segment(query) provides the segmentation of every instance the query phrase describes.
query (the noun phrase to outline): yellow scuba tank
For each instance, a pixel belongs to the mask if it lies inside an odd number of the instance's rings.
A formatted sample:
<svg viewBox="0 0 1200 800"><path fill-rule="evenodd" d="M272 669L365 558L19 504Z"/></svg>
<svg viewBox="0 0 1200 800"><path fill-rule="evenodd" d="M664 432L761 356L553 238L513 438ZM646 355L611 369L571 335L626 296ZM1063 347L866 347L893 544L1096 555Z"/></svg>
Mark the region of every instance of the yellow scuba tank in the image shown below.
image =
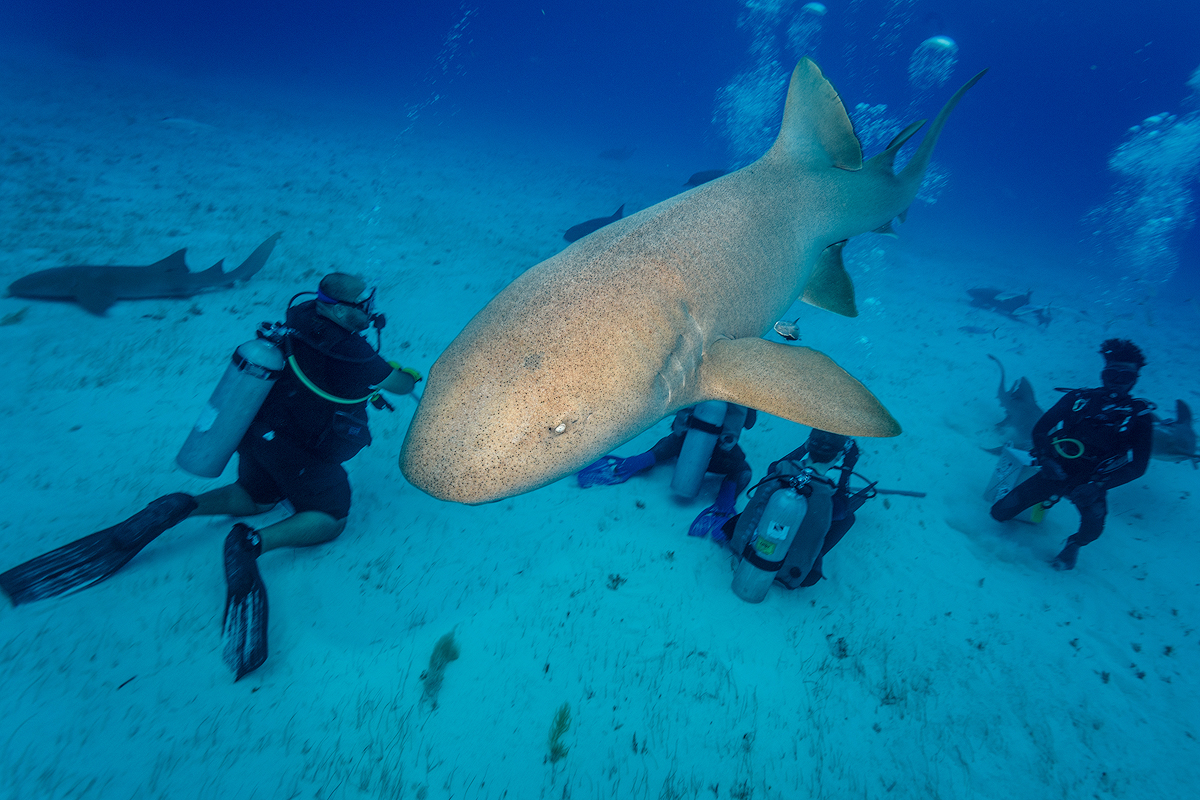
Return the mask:
<svg viewBox="0 0 1200 800"><path fill-rule="evenodd" d="M213 478L220 476L285 366L284 356L279 346L260 334L239 346L234 352L230 363L176 457L176 463L185 470L200 477Z"/></svg>
<svg viewBox="0 0 1200 800"><path fill-rule="evenodd" d="M721 401L707 401L696 406L688 423L688 430L675 466L671 486L672 492L684 498L691 499L696 497L721 432L728 405Z"/></svg>

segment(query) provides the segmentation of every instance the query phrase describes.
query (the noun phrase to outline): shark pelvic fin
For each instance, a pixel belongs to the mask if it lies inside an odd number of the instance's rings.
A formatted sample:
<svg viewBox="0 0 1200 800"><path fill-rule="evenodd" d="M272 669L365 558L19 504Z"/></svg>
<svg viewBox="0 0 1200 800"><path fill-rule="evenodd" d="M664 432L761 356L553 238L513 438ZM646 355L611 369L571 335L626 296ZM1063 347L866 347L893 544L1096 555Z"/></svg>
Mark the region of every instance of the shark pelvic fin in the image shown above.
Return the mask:
<svg viewBox="0 0 1200 800"><path fill-rule="evenodd" d="M791 76L783 120L779 134L767 157L782 159L813 168L827 168L831 166L847 170L861 170L863 163L861 147L839 95L814 62L804 57L797 65Z"/></svg>
<svg viewBox="0 0 1200 800"><path fill-rule="evenodd" d="M848 317L857 317L857 313L853 283L845 268L842 253L848 241L844 240L827 247L820 255L814 273L800 299L807 304Z"/></svg>
<svg viewBox="0 0 1200 800"><path fill-rule="evenodd" d="M899 424L866 387L847 373L826 355L808 348L780 344L756 338L718 340L707 351L701 366L700 393L703 399L718 399L761 410L798 423L849 436L895 436L901 432Z"/></svg>

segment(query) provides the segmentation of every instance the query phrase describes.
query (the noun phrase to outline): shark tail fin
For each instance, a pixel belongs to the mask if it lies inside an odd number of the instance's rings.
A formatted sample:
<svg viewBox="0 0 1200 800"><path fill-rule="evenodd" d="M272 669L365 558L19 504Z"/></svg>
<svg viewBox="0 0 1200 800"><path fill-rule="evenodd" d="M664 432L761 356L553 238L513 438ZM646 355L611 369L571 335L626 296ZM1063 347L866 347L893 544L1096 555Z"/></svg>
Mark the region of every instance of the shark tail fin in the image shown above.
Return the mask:
<svg viewBox="0 0 1200 800"><path fill-rule="evenodd" d="M861 170L863 162L861 146L839 95L814 62L805 57L798 63L791 76L783 119L778 137L766 157L778 158L815 168L834 167L847 170Z"/></svg>
<svg viewBox="0 0 1200 800"><path fill-rule="evenodd" d="M234 281L241 281L249 279L261 269L270 255L275 245L283 233L277 232L268 238L254 250L250 256L237 268L228 274L229 280Z"/></svg>
<svg viewBox="0 0 1200 800"><path fill-rule="evenodd" d="M912 158L898 175L904 182L913 184L914 192L925 172L937 141L951 112L969 89L973 87L989 70L984 69L969 80L949 99L939 112Z"/></svg>

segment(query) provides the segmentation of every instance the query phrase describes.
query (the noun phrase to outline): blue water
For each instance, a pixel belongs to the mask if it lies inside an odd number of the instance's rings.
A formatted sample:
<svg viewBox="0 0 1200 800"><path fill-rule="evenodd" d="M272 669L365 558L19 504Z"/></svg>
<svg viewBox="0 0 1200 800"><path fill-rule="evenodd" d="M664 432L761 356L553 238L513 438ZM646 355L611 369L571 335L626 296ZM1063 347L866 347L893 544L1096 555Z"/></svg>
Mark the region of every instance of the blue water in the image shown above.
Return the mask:
<svg viewBox="0 0 1200 800"><path fill-rule="evenodd" d="M1146 395L1169 415L1178 397L1195 404L1195 293L1200 288L1200 235L1193 224L1200 169L1200 3L829 1L824 14L776 0L359 3L6 0L0 5L0 50L47 49L67 66L12 93L40 114L19 136L0 129L0 197L21 199L0 246L14 278L22 270L85 259L157 258L188 245L193 270L223 256L235 260L273 230L287 229L280 254L254 282L233 292L164 305L125 303L95 318L71 306L10 302L15 358L2 396L9 460L0 476L14 501L0 523L6 546L25 558L176 489L181 478L169 461L231 346L335 258L383 277L389 354L426 369L474 311L515 275L563 246L567 226L628 201L630 212L664 199L692 172L739 165L774 136L788 73L800 55L811 55L838 89L870 155L910 118L930 117L962 82L986 67L938 143L933 172L893 251L864 235L850 249L863 318L846 320L808 310L803 342L833 354L895 405L907 434L865 444L863 471L886 484L930 493L871 505L838 554L841 572L817 592L730 611L724 556L681 533L698 509L669 500L662 468L654 479L584 493L569 482L491 506L469 508L436 502L402 481L395 456L413 406L373 416L378 443L353 463L354 527L330 548L274 554L264 565L279 648L254 684L231 684L216 656L221 580L218 523L167 538L99 592L28 609L4 609L0 663L15 678L2 762L24 770L1 797L126 796L139 786L156 794L206 776L201 793L228 794L256 769L258 796L499 796L538 770L550 712L570 698L579 717L577 797L747 796L733 793L761 722L760 752L788 754L751 772L794 781L757 797L1163 796L1188 781L1195 760L1195 474L1188 465L1154 462L1146 479L1114 492L1106 537L1086 552L1086 564L1065 578L1044 565L1077 521L1065 503L1045 528L997 528L979 495L993 465L996 372L985 355L998 352L1009 376L1031 375L1044 406L1055 387L1095 381L1097 342L1131 334L1152 353ZM410 736L404 699L422 669L431 643L453 626L466 652L440 717L413 716L411 737L393 741L363 720L396 715L395 727ZM967 307L963 290L976 283L1031 290L1040 303L1057 287L1076 314L1042 328ZM798 442L797 425L769 419L744 439L757 471ZM909 74L913 53L932 37L951 37L958 48L947 74ZM154 85L127 106L114 76L139 75ZM390 758L410 770L407 784L379 774ZM646 450L664 430L650 429L620 451ZM628 162L597 161L592 154L630 148ZM620 594L604 585L618 571L632 578ZM120 442L146 425L129 459Z"/></svg>
<svg viewBox="0 0 1200 800"><path fill-rule="evenodd" d="M182 5L153 2L81 2L10 0L0 11L7 36L14 41L36 41L88 59L141 60L186 74L353 97L384 106L411 107L438 100L421 111L427 124L438 115L465 114L522 124L545 123L566 134L610 134L613 143L694 153L695 170L718 165L728 157L728 143L714 124L714 99L719 89L753 62L754 25L737 25L749 5L759 9L756 19L772 21L774 46L786 38L787 24L801 14L801 2L611 2L607 3L497 2L426 3L218 2ZM964 4L862 1L827 4L812 54L848 102L886 103L895 114L905 110L911 94L905 72L910 54L926 37L951 36L959 46L957 68L933 98L939 103L953 87L980 68L992 69L940 147L939 157L953 173L940 214L960 236L998 240L996 246L1009 249L1017 232L1025 247L1051 253L1065 269L1081 251L1082 218L1114 184L1105 160L1128 128L1154 113L1180 111L1188 77L1200 64L1200 5L1169 0L1047 3L1028 0ZM1193 289L1200 242L1187 225L1171 239L1183 266L1176 279ZM779 80L795 58L784 46L775 48Z"/></svg>

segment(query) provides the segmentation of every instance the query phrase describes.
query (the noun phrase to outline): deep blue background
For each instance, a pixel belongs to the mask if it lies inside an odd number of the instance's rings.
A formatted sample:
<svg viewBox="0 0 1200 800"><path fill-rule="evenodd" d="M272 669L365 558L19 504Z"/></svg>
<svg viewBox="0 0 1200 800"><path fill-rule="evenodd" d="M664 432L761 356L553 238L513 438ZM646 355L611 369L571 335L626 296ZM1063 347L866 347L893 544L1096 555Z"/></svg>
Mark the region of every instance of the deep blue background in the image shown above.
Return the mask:
<svg viewBox="0 0 1200 800"><path fill-rule="evenodd" d="M516 0L368 2L218 0L188 5L136 0L7 0L0 8L0 34L11 42L36 42L85 59L142 61L186 75L345 96L401 107L439 93L443 99L431 114L452 112L533 125L549 120L561 130L611 132L611 144L652 142L717 154L719 139L712 123L715 92L748 64L749 33L736 27L741 5L730 0L612 0L606 3ZM1135 3L1032 0L962 3L912 2L907 22L899 29L897 53L886 53L872 37L894 2L829 2L817 59L850 106L860 101L905 107L907 57L925 37L948 34L960 44L959 65L951 86L985 66L992 70L958 111L938 153L952 169L953 183L934 213L960 236L1053 251L1066 263L1082 256L1080 219L1113 185L1105 160L1128 127L1157 112L1180 110L1188 77L1200 64L1200 3L1162 0ZM445 73L437 65L448 31L474 8L454 58ZM1200 247L1194 231L1182 246L1181 285L1197 276Z"/></svg>

